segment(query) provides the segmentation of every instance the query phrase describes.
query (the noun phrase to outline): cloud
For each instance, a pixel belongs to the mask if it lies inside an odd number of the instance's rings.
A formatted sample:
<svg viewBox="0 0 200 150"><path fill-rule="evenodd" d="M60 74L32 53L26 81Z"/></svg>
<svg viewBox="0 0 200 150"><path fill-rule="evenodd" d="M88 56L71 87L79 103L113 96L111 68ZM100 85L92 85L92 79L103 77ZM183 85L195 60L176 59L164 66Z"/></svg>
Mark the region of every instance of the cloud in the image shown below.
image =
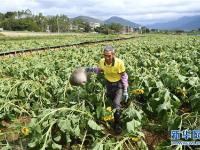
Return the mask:
<svg viewBox="0 0 200 150"><path fill-rule="evenodd" d="M26 9L30 9L33 13L37 13L41 12L45 14L45 15L49 15L64 14L70 17L75 17L81 15L85 15L98 18L103 20L108 18L112 16L118 16L123 17L137 23L144 23L146 24L156 22L172 20L179 18L177 17L196 15L200 15L200 10L199 8L200 4L200 0L162 0L164 1L156 0L98 0L84 0L86 1L78 0L30 0L29 1L23 0L0 0L1 5L0 8L0 12L12 11Z"/></svg>
<svg viewBox="0 0 200 150"><path fill-rule="evenodd" d="M25 0L7 0L3 1L5 0L0 0L0 12L3 12L4 13L8 11L15 11L25 9L31 9L36 8L38 7L38 3L37 2L33 0L29 0L28 2Z"/></svg>

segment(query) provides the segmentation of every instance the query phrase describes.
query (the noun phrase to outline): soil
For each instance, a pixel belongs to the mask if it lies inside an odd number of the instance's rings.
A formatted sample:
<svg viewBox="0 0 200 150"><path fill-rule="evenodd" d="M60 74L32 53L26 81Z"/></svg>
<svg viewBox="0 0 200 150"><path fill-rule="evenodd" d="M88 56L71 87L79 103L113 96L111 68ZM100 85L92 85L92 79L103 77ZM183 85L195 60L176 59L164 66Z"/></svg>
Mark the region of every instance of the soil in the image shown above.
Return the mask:
<svg viewBox="0 0 200 150"><path fill-rule="evenodd" d="M144 141L147 143L149 150L154 150L157 145L163 141L167 140L168 138L169 140L169 135L164 135L157 133L153 133L149 131L148 131L145 129L143 129L142 132L144 133L145 137Z"/></svg>

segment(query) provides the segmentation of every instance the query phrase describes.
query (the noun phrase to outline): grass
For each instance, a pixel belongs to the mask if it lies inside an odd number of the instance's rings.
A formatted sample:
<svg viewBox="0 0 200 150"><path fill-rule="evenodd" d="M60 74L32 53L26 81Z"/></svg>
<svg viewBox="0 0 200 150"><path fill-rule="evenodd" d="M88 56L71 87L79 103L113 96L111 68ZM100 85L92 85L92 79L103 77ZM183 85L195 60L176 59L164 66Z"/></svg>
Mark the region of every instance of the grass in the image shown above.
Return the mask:
<svg viewBox="0 0 200 150"><path fill-rule="evenodd" d="M4 37L4 34L0 33L0 37Z"/></svg>

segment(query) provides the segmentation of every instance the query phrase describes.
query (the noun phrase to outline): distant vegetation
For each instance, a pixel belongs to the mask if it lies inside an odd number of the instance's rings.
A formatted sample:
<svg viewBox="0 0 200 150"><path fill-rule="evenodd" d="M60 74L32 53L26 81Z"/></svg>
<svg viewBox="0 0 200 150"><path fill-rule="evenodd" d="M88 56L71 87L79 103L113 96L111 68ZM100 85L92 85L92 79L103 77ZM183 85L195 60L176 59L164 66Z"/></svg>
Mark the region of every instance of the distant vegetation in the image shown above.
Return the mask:
<svg viewBox="0 0 200 150"><path fill-rule="evenodd" d="M44 32L48 31L53 32L64 32L69 30L70 25L69 18L65 15L49 16L45 16L41 13L40 13L37 15L33 15L31 11L29 10L21 10L23 11L8 12L4 13L6 14L0 13L0 28L1 26L4 30L21 31L27 30L28 31L39 31Z"/></svg>
<svg viewBox="0 0 200 150"><path fill-rule="evenodd" d="M0 13L0 28L3 28L4 30L19 31L25 31L46 32L87 32L94 31L107 34L119 32L122 28L123 26L119 24L115 23L113 23L109 25L103 25L95 30L91 28L90 24L84 20L80 18L72 19L68 18L68 16L64 15L49 16L45 16L41 13L35 15L29 10L23 10L21 11L16 11L12 12Z"/></svg>
<svg viewBox="0 0 200 150"><path fill-rule="evenodd" d="M107 34L116 33L121 31L123 27L121 24L115 23L111 23L113 24L107 24L106 26L106 24L96 28L95 29L96 32Z"/></svg>
<svg viewBox="0 0 200 150"><path fill-rule="evenodd" d="M85 16L81 16L74 18L70 18L66 15L62 14L61 15L49 16L44 16L42 13L34 14L28 9L27 10L8 12L4 13L0 13L0 33L2 30L19 31L23 31L46 32L60 33L69 32L96 32L105 34L126 33L136 32L142 34L150 33L179 34L185 33L190 34L200 34L200 27L195 30L189 30L185 31L181 29L167 30L169 29L161 29L154 27L153 26L148 28L144 26L139 25L122 18L116 17L112 17L104 22L100 20L93 18ZM0 36L2 35L1 33Z"/></svg>

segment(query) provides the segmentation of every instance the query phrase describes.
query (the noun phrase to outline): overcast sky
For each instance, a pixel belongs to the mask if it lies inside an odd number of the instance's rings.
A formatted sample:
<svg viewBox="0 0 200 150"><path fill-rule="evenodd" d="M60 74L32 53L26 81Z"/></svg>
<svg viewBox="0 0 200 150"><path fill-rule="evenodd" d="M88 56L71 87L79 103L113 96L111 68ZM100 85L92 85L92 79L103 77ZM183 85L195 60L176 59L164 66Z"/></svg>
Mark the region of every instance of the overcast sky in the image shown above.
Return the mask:
<svg viewBox="0 0 200 150"><path fill-rule="evenodd" d="M103 20L107 19L112 16L117 16L122 17L136 23L147 24L158 22L164 22L176 19L183 16L187 16L200 15L200 0L0 0L0 12L4 13L8 11L12 11L29 9L35 14L41 12L45 15L49 15L64 14L71 18L71 17L75 17L81 15L93 17Z"/></svg>

